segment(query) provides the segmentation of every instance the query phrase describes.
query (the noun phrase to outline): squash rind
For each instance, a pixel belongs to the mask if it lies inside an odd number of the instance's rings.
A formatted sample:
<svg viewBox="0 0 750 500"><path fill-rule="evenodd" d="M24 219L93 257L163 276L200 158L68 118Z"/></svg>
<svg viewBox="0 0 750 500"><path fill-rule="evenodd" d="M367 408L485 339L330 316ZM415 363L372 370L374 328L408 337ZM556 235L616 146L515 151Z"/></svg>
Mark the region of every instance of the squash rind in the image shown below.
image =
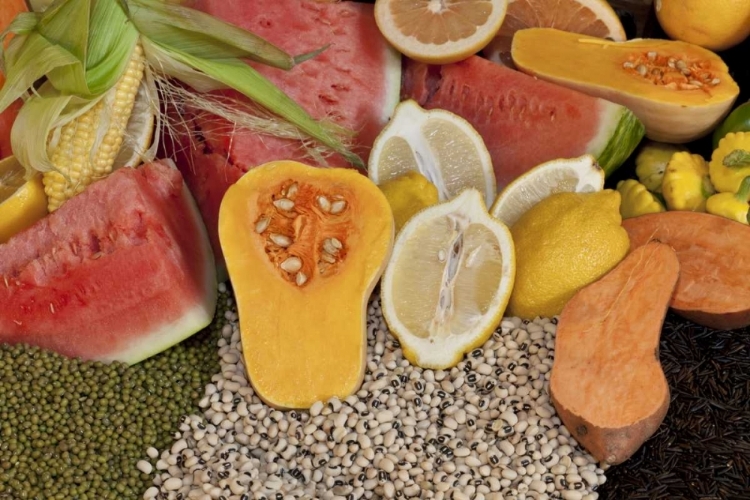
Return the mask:
<svg viewBox="0 0 750 500"><path fill-rule="evenodd" d="M267 404L280 409L308 408L316 401L336 397L343 398L357 391L363 379L366 362L366 309L370 295L384 269L392 248L394 236L393 216L385 196L367 177L351 169L335 168L317 168L293 161L278 161L254 167L226 192L219 214L219 233L238 307L244 360L248 377L257 395ZM254 230L263 196L270 195L283 181L289 180L345 193L352 212L344 222L349 238L345 242L347 253L341 265L331 277L315 274L301 287L285 279L265 252L265 239ZM316 235L319 227L308 217L301 223ZM300 245L303 251L310 242L300 232Z"/></svg>
<svg viewBox="0 0 750 500"><path fill-rule="evenodd" d="M636 39L624 42L615 42L548 28L529 28L517 32L513 40L512 55L516 68L528 74L597 97L618 103L630 109L645 125L647 138L660 142L679 143L690 142L711 132L728 113L739 93L739 88L730 75L726 65L719 56L708 50L685 42L651 39ZM697 90L673 90L625 72L622 65L630 56L650 52L677 55L707 62L710 71L718 76L719 84L707 85Z"/></svg>

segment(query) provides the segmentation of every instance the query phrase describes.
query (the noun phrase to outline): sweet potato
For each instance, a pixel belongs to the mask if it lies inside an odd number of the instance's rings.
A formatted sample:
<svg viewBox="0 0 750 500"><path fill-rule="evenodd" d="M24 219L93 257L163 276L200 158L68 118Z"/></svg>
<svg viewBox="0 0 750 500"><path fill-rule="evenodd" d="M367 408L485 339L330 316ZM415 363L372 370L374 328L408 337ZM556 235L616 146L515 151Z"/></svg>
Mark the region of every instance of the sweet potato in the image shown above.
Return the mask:
<svg viewBox="0 0 750 500"><path fill-rule="evenodd" d="M557 328L555 354L550 383L551 399L563 423L578 442L600 461L609 464L618 464L629 458L657 429L665 417L670 401L669 388L659 360L659 339L671 296L679 276L679 263L675 252L666 244L651 242L634 250L604 277L579 291L563 308Z"/></svg>
<svg viewBox="0 0 750 500"><path fill-rule="evenodd" d="M663 213L651 214L623 220L623 226L628 232L631 242L631 250L654 239L670 245L676 252L680 263L681 273L670 306L678 314L698 324L715 329L732 330L750 325L750 287L747 280L750 275L750 227L722 217L704 213L671 211Z"/></svg>

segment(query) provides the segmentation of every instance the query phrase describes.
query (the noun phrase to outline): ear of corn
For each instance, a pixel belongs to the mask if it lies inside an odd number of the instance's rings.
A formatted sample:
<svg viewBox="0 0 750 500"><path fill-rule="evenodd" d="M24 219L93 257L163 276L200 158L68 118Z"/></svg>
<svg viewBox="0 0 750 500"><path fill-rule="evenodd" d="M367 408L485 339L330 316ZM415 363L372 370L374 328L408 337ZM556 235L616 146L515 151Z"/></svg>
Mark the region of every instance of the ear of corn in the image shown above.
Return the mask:
<svg viewBox="0 0 750 500"><path fill-rule="evenodd" d="M142 48L139 43L134 51L125 72L115 86L108 92L90 109L77 118L61 127L59 138L51 149L51 161L55 170L43 173L43 181L48 200L48 208L50 212L54 211L70 198L81 191L92 182L111 173L115 159L120 149L136 98L137 91L143 77L145 65Z"/></svg>
<svg viewBox="0 0 750 500"><path fill-rule="evenodd" d="M30 176L42 171L51 212L94 181L105 176L116 168L152 157L158 146L158 132L151 143L151 124L160 122L159 92L155 89L154 76L164 83L176 78L199 93L220 88L233 88L248 97L277 122L272 126L252 128L262 133L298 138L342 155L353 164L365 168L361 158L349 150L348 139L355 133L328 121L314 119L291 98L247 64L247 59L286 70L321 52L324 48L293 56L250 32L170 0L44 0L36 6L44 10L19 16L0 37L15 34L5 51L0 42L0 52L7 79L0 92L0 112L21 96L27 98L12 128L11 139L14 154ZM141 126L137 147L121 147L129 126ZM211 99L195 94L195 102L205 106ZM131 119L137 96L140 101L151 100L145 106L139 101L136 116ZM130 145L135 134L128 134L126 146ZM138 92L144 73L149 77ZM35 85L42 77L47 79L40 87ZM240 117L236 122L253 123Z"/></svg>

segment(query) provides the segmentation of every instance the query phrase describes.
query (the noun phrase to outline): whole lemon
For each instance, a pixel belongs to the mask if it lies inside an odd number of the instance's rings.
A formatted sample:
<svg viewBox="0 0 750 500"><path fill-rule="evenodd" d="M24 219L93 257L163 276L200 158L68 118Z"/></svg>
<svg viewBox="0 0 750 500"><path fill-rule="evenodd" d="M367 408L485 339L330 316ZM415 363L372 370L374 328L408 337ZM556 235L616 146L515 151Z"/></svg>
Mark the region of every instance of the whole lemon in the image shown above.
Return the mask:
<svg viewBox="0 0 750 500"><path fill-rule="evenodd" d="M750 35L750 1L746 0L655 0L655 10L658 21L664 31L670 38L698 45L714 51L721 51L737 45Z"/></svg>
<svg viewBox="0 0 750 500"><path fill-rule="evenodd" d="M545 198L523 214L511 228L516 254L516 276L514 288L508 306L508 314L531 320L536 316L549 317L560 314L565 304L577 291L600 278L618 264L628 252L630 244L628 234L621 225L622 220L619 209L621 200L619 192L609 189L598 192L590 193L558 193Z"/></svg>
<svg viewBox="0 0 750 500"><path fill-rule="evenodd" d="M437 188L423 175L416 171L410 171L400 176L385 182L379 186L388 201L393 213L396 233L400 230L410 218L423 209L438 203L439 197Z"/></svg>

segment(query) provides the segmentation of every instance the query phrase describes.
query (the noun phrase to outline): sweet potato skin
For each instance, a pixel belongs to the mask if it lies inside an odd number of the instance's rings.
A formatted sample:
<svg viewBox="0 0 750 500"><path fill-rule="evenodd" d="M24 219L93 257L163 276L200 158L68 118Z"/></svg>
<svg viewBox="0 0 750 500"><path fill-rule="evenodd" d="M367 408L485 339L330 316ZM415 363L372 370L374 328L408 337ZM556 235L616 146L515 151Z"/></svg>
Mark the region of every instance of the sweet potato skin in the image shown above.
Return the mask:
<svg viewBox="0 0 750 500"><path fill-rule="evenodd" d="M721 330L732 330L750 326L750 287L747 280L750 275L750 226L712 214L681 211L667 211L623 220L623 226L629 234L632 250L654 239L670 245L676 251L680 264L681 272L670 307L680 315L700 325Z"/></svg>
<svg viewBox="0 0 750 500"><path fill-rule="evenodd" d="M658 242L651 242L634 250L607 275L578 292L565 306L558 322L555 359L550 382L551 399L561 419L573 437L599 461L612 465L619 464L631 457L657 429L666 415L670 400L670 391L659 360L659 338L670 300L679 276L680 268L676 253L668 246Z"/></svg>

